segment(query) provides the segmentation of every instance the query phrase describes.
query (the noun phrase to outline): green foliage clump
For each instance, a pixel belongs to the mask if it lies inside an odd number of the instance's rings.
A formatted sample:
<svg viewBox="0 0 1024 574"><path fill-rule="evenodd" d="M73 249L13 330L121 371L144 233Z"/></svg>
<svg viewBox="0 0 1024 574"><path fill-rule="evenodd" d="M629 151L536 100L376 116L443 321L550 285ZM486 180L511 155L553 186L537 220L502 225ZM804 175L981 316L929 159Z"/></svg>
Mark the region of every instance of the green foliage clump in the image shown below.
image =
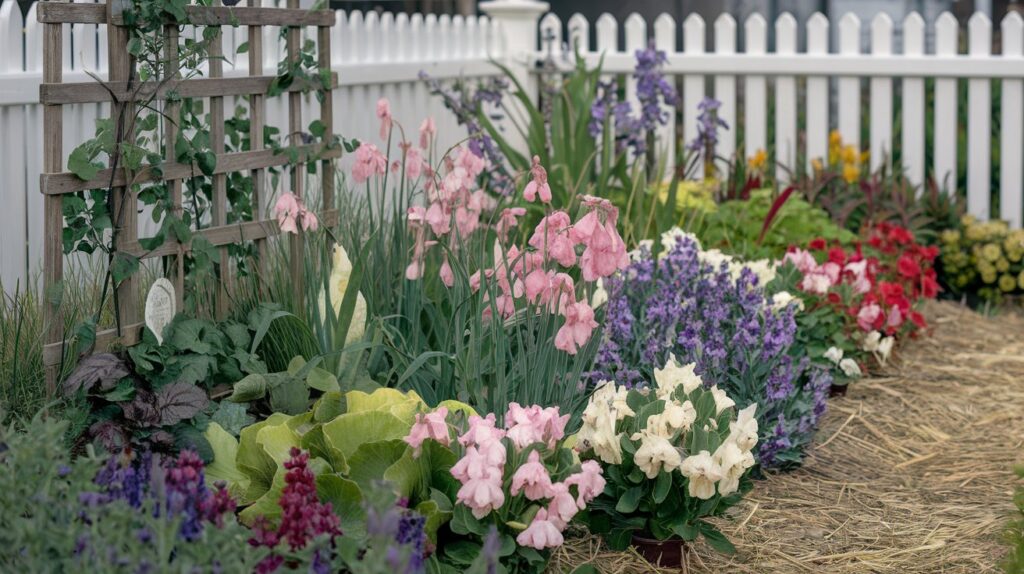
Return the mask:
<svg viewBox="0 0 1024 574"><path fill-rule="evenodd" d="M965 296L970 300L979 299L984 302L999 303L1006 297L1024 294L1024 230L1011 230L1006 222L1000 221L979 222L972 216L964 216L961 221L963 229L949 229L940 234L941 259L940 277L943 284L955 294Z"/></svg>
<svg viewBox="0 0 1024 574"><path fill-rule="evenodd" d="M771 189L752 190L749 199L727 201L719 205L717 211L707 213L697 225L695 231L705 248L718 248L748 260L768 258L781 259L790 245L803 245L807 240L818 237L848 245L856 239L855 235L832 222L827 212L813 206L803 199L794 195L787 198L772 219L762 239L758 240L777 198Z"/></svg>

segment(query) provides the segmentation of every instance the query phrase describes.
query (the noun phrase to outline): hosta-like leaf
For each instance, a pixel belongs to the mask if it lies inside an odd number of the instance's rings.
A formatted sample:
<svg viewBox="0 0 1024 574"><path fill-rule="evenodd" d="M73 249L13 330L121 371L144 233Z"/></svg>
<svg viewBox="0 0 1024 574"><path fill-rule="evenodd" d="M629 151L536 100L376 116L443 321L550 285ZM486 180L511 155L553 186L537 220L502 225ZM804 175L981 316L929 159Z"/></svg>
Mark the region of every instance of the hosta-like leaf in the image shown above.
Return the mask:
<svg viewBox="0 0 1024 574"><path fill-rule="evenodd" d="M120 380L130 374L128 367L123 360L116 355L109 353L102 353L89 356L81 360L72 374L64 381L63 388L65 396L72 396L80 390L90 391L97 383L102 391L112 390Z"/></svg>

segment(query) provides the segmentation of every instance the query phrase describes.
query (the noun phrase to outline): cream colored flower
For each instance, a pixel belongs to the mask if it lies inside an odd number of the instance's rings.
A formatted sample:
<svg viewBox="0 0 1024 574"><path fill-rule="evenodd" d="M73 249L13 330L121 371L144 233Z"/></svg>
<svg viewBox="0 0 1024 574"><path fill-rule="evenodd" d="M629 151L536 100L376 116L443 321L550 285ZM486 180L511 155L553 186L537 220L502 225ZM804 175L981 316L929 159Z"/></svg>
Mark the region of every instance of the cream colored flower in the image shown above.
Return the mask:
<svg viewBox="0 0 1024 574"><path fill-rule="evenodd" d="M678 387L682 386L684 393L688 394L703 384L701 378L695 374L695 363L690 363L684 366L680 366L674 355L671 354L663 369L654 369L654 377L657 384L657 395L659 399L667 400Z"/></svg>
<svg viewBox="0 0 1024 574"><path fill-rule="evenodd" d="M608 464L621 464L622 458L620 435L616 433L616 422L613 410L606 408L595 408L591 413L591 421L585 421L578 434L578 438L584 449L588 447L593 449L596 455L604 462Z"/></svg>
<svg viewBox="0 0 1024 574"><path fill-rule="evenodd" d="M792 303L799 310L804 310L804 303L802 299L794 296L785 290L776 294L772 298L771 305L773 309L778 310L785 309Z"/></svg>
<svg viewBox="0 0 1024 574"><path fill-rule="evenodd" d="M757 403L752 403L745 408L739 411L736 420L731 423L730 430L729 441L735 442L740 449L744 451L750 451L756 444L758 440L758 424L756 416Z"/></svg>
<svg viewBox="0 0 1024 574"><path fill-rule="evenodd" d="M679 468L681 473L689 479L688 491L690 496L706 500L712 498L715 493L715 483L723 478L722 470L708 451L702 450L699 454L690 456L683 460Z"/></svg>
<svg viewBox="0 0 1024 574"><path fill-rule="evenodd" d="M328 288L327 293L321 295L319 308L322 317L326 316L326 299L329 294L332 309L336 317L339 313L348 287L353 269L352 264L345 250L341 245L337 245L334 250L332 271L328 281ZM362 293L358 292L348 332L345 339L345 344L361 339L365 331L367 316L367 305Z"/></svg>
<svg viewBox="0 0 1024 574"><path fill-rule="evenodd" d="M828 349L824 354L824 357L829 360L833 363L837 365L842 361L844 355L843 350L833 346Z"/></svg>
<svg viewBox="0 0 1024 574"><path fill-rule="evenodd" d="M640 434L641 444L634 456L634 462L645 474L650 480L657 477L663 468L666 472L671 472L681 465L681 456L679 452L666 438L648 433Z"/></svg>
<svg viewBox="0 0 1024 574"><path fill-rule="evenodd" d="M867 352L874 352L878 350L880 339L881 341L881 333L878 331L871 331L865 338L862 344L862 349Z"/></svg>
<svg viewBox="0 0 1024 574"><path fill-rule="evenodd" d="M861 377L862 372L858 364L852 359L847 358L840 361L839 366L845 375L849 377Z"/></svg>
<svg viewBox="0 0 1024 574"><path fill-rule="evenodd" d="M666 404L664 411L658 414L649 416L647 420L645 432L652 435L668 439L675 435L678 430L688 430L696 419L697 414L691 402L687 401L682 404L669 400Z"/></svg>
<svg viewBox="0 0 1024 574"><path fill-rule="evenodd" d="M599 278L595 285L595 289L590 299L590 304L591 308L596 309L608 301L608 294L603 285L603 278Z"/></svg>
<svg viewBox="0 0 1024 574"><path fill-rule="evenodd" d="M894 343L894 337L889 336L884 338L879 342L877 352L881 363L884 365L887 361L891 353Z"/></svg>
<svg viewBox="0 0 1024 574"><path fill-rule="evenodd" d="M718 485L719 494L726 496L738 490L740 479L746 471L754 465L754 458L750 451L744 451L732 441L726 441L716 451L713 456L715 463L719 465L723 476Z"/></svg>
<svg viewBox="0 0 1024 574"><path fill-rule="evenodd" d="M726 391L719 389L716 385L710 389L715 401L716 407L716 416L726 409L735 406L735 401L728 397Z"/></svg>
<svg viewBox="0 0 1024 574"><path fill-rule="evenodd" d="M701 247L700 241L696 235L684 231L678 227L673 227L673 228L663 233L660 239L663 249L669 251L676 247L681 238L691 240L699 251Z"/></svg>
<svg viewBox="0 0 1024 574"><path fill-rule="evenodd" d="M747 262L742 265L751 270L758 278L758 285L762 288L776 278L776 271L775 264L769 259L758 260ZM738 277L738 273L735 275Z"/></svg>
<svg viewBox="0 0 1024 574"><path fill-rule="evenodd" d="M611 405L616 414L616 420L622 420L627 417L631 417L635 416L635 413L629 405L627 401L629 390L624 386L619 386L612 398Z"/></svg>

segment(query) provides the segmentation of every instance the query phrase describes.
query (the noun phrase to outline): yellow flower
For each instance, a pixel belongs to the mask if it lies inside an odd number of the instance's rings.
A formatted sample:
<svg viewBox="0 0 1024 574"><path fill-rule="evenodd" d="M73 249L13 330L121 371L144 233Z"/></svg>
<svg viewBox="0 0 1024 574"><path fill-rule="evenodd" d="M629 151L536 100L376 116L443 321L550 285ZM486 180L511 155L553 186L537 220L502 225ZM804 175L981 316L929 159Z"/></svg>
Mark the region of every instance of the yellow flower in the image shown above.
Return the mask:
<svg viewBox="0 0 1024 574"><path fill-rule="evenodd" d="M982 247L982 256L987 260L991 262L995 262L1001 257L1002 253L1000 248L998 244L992 243L988 243Z"/></svg>
<svg viewBox="0 0 1024 574"><path fill-rule="evenodd" d="M860 170L855 164L847 163L843 168L843 178L847 183L852 184L858 181L860 176Z"/></svg>
<svg viewBox="0 0 1024 574"><path fill-rule="evenodd" d="M1008 260L1004 257L1000 257L995 263L996 269L1001 272L1005 272L1009 270L1010 264Z"/></svg>
<svg viewBox="0 0 1024 574"><path fill-rule="evenodd" d="M820 159L815 158L811 162L812 167L815 172L819 172L823 171L824 167Z"/></svg>
<svg viewBox="0 0 1024 574"><path fill-rule="evenodd" d="M676 193L676 204L678 209L682 210L697 209L708 212L716 211L717 206L713 198L718 182L712 179L702 181L679 181ZM671 186L671 182L664 182L657 187L658 197L662 203L667 203Z"/></svg>
<svg viewBox="0 0 1024 574"><path fill-rule="evenodd" d="M829 143L830 147L840 147L842 144L842 136L838 130L831 130L829 137Z"/></svg>
<svg viewBox="0 0 1024 574"><path fill-rule="evenodd" d="M761 170L766 164L768 157L766 151L763 149L758 149L755 154L748 159L748 168L751 170Z"/></svg>
<svg viewBox="0 0 1024 574"><path fill-rule="evenodd" d="M858 155L856 147L852 145L849 145L844 147L841 154L843 162L847 164L855 164L858 159Z"/></svg>
<svg viewBox="0 0 1024 574"><path fill-rule="evenodd" d="M870 151L866 150L860 154L860 163L863 164L867 164L869 163L870 155Z"/></svg>
<svg viewBox="0 0 1024 574"><path fill-rule="evenodd" d="M1021 271L1017 278L1017 282L1020 289L1024 290L1024 271Z"/></svg>
<svg viewBox="0 0 1024 574"><path fill-rule="evenodd" d="M1008 293L1014 291L1016 287L1017 283L1017 279L1012 276L1013 275L1005 274L1000 276L998 285L1001 291Z"/></svg>
<svg viewBox="0 0 1024 574"><path fill-rule="evenodd" d="M987 284L991 284L996 283L998 276L994 270L990 272L984 270L981 275L983 282Z"/></svg>

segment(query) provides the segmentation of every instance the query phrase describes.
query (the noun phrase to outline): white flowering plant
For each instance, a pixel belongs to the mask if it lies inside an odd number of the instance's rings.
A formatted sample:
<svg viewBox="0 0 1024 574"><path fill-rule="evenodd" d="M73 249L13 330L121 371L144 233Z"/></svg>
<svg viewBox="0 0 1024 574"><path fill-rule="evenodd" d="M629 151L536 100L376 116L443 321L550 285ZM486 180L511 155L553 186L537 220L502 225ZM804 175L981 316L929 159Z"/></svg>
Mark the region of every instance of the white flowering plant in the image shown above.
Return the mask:
<svg viewBox="0 0 1024 574"><path fill-rule="evenodd" d="M730 541L706 518L721 515L751 489L749 474L755 462L752 452L759 438L755 403L737 412L734 401L716 386L708 388L694 371L695 364L679 366L672 357L663 369L655 369L655 386L632 389L609 382L599 383L583 414L583 425L577 436L581 458L600 462L607 487L591 504L585 519L592 531L602 534L612 549L625 549L634 535L661 540L679 539L691 542L702 536L715 549L726 554L736 551Z"/></svg>

